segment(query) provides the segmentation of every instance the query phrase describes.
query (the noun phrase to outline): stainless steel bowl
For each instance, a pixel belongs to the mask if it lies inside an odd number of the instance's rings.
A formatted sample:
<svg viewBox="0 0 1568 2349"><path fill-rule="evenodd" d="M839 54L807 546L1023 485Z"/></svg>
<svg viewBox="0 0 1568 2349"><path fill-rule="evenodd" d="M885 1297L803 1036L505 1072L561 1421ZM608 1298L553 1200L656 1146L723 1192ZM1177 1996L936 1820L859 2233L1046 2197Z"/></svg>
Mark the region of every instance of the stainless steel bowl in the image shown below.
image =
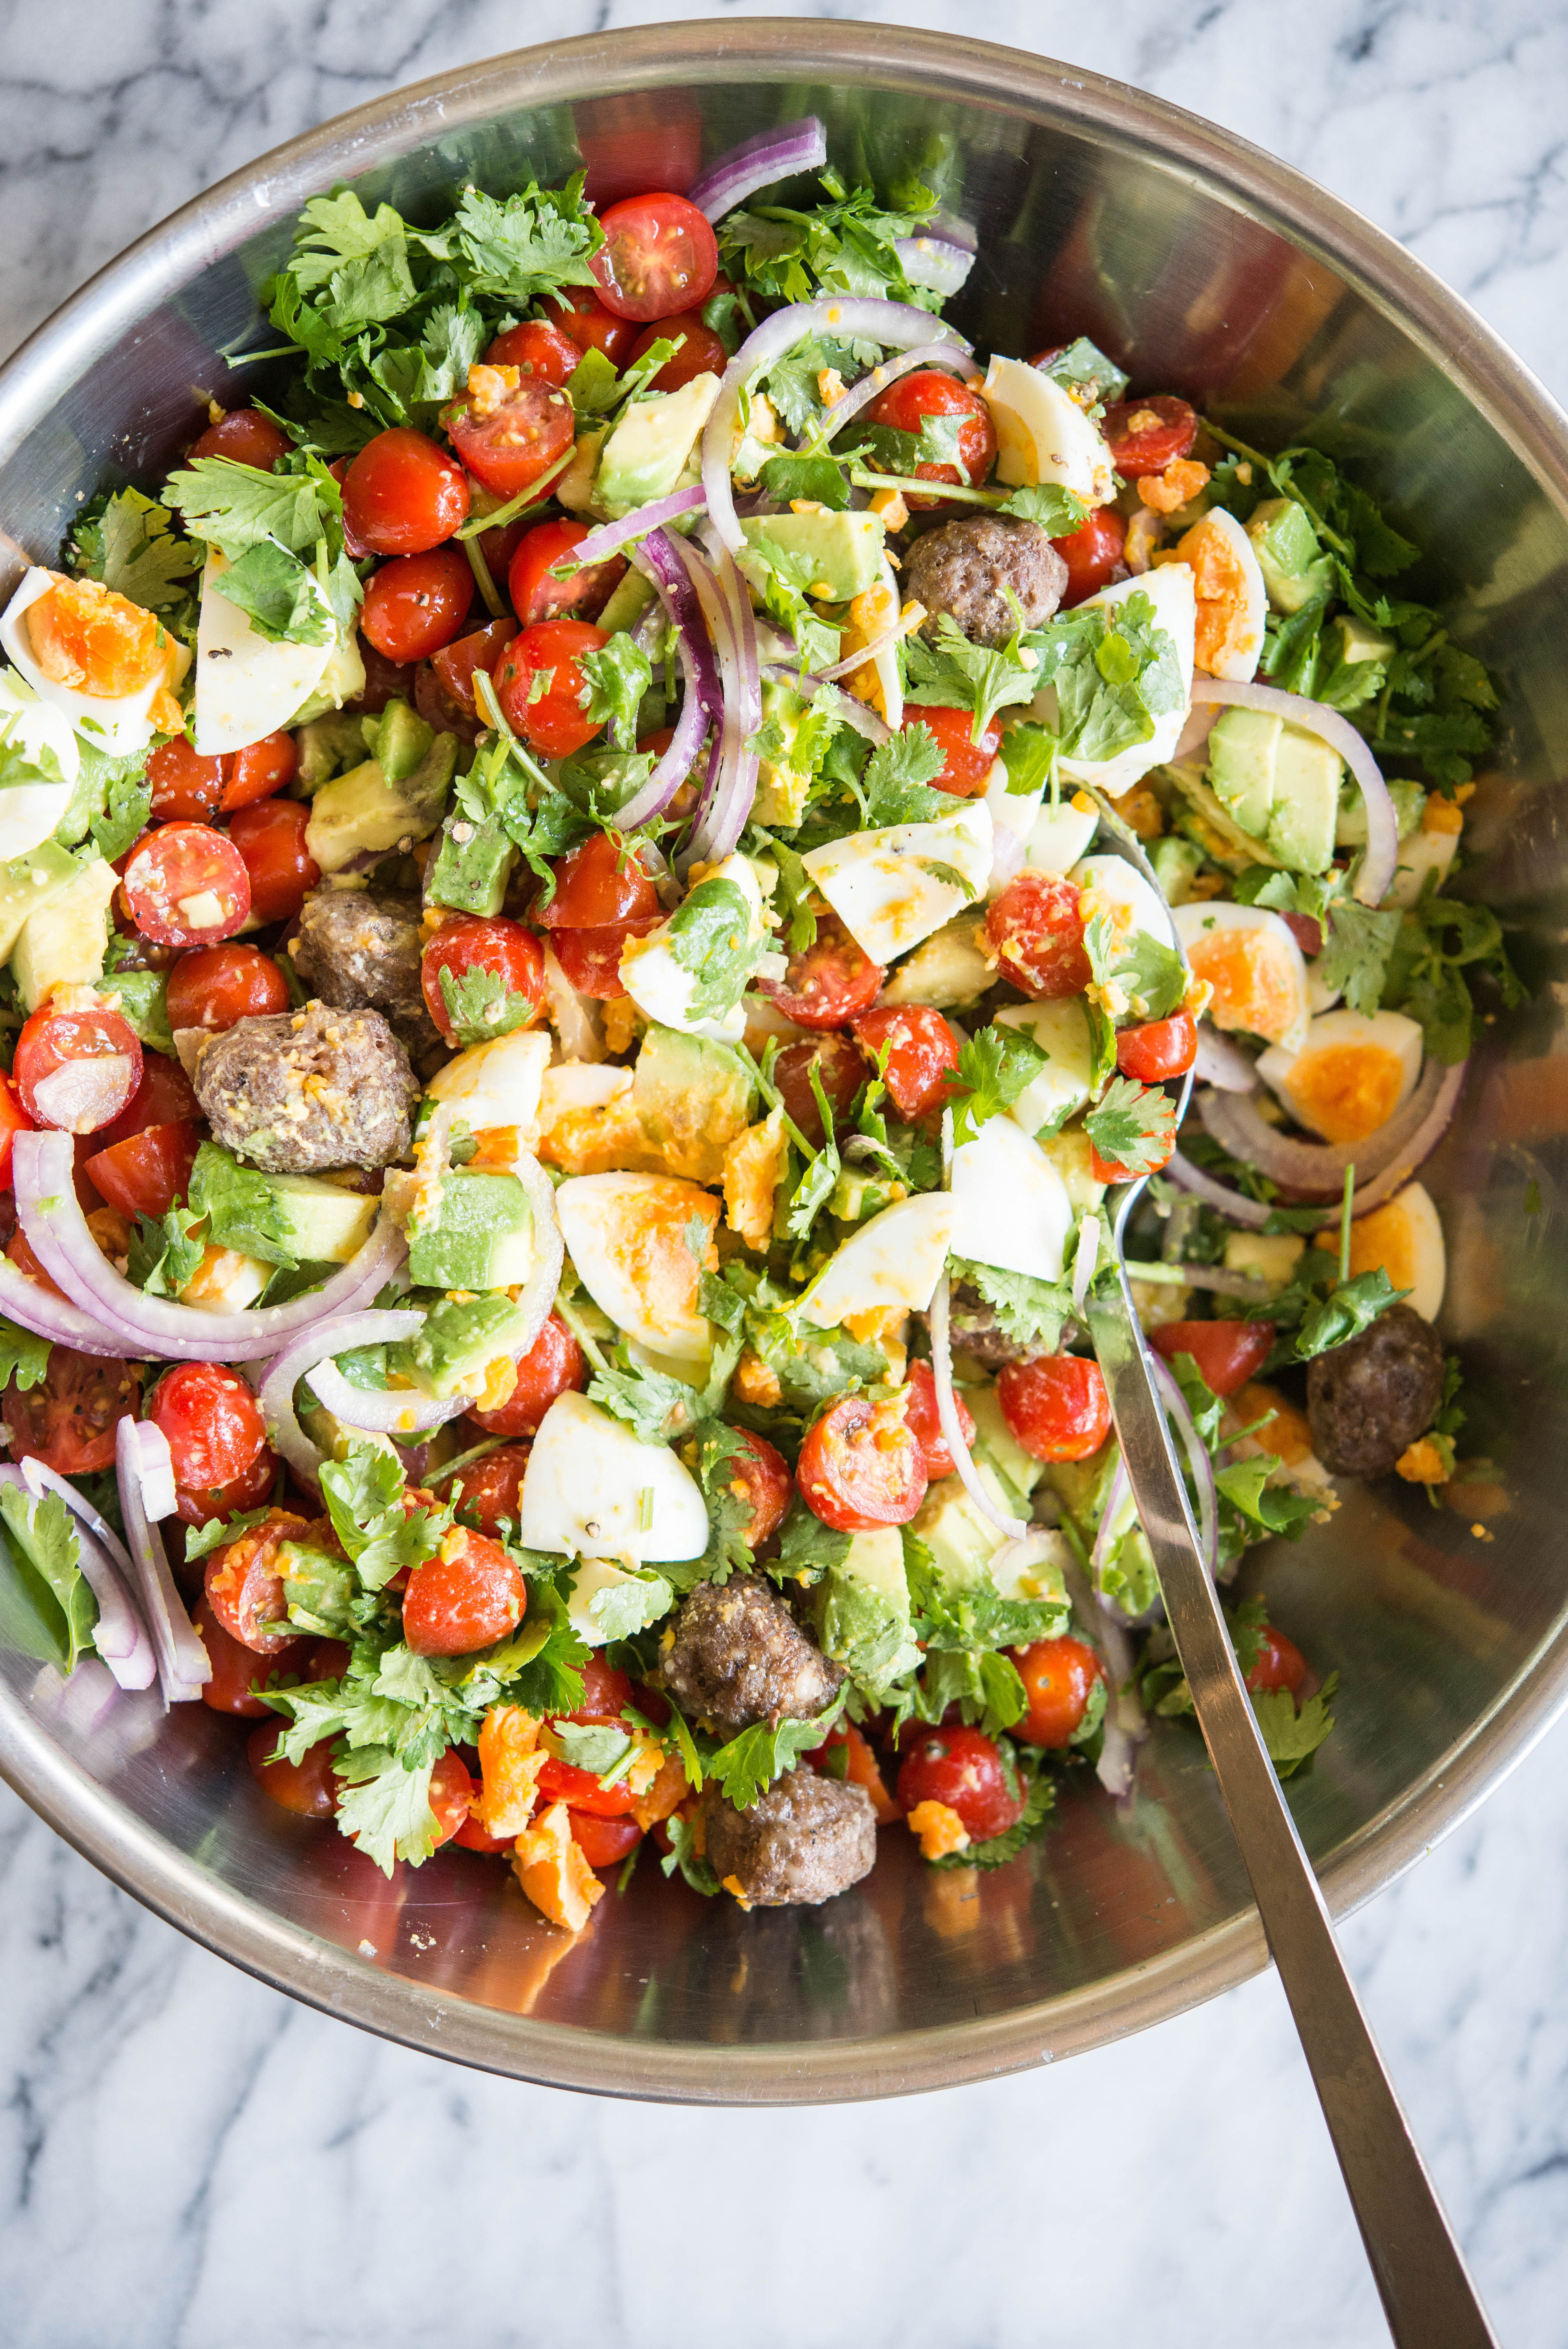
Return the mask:
<svg viewBox="0 0 1568 2349"><path fill-rule="evenodd" d="M1337 1913L1371 1896L1467 1812L1553 1719L1568 1692L1562 1322L1568 1299L1562 1189L1568 1080L1559 1051L1563 877L1555 745L1568 730L1568 436L1563 417L1490 331L1406 253L1298 174L1191 116L1116 85L1012 51L903 28L757 20L646 29L538 48L399 92L267 156L147 236L46 324L0 377L0 502L5 563L51 558L79 500L105 481L157 469L191 435L198 400L234 390L222 354L254 345L254 289L283 251L299 204L340 179L424 215L466 182L555 181L587 158L602 193L689 181L699 161L768 124L818 110L839 167L890 189L918 172L977 233L980 259L960 316L980 340L1020 354L1087 329L1150 388L1180 388L1255 437L1312 433L1356 462L1432 555L1427 591L1453 599L1455 632L1506 678L1505 727L1472 809L1473 887L1514 924L1534 1003L1486 1030L1458 1124L1428 1178L1442 1207L1452 1267L1444 1324L1470 1366L1468 1453L1489 1457L1455 1507L1433 1509L1417 1488L1352 1492L1326 1531L1257 1560L1252 1572L1319 1667L1343 1672L1338 1730L1292 1801ZM253 1789L232 1724L71 1683L0 1654L0 1770L44 1817L123 1887L218 1952L321 2008L401 2041L506 2074L612 2093L695 2100L821 2100L932 2088L1068 2054L1170 2016L1254 1972L1266 1952L1202 1747L1180 1727L1156 1731L1128 1809L1085 1793L1026 1862L986 1878L923 1872L898 1832L869 1882L820 1911L742 1914L666 1885L648 1861L576 1945L543 1924L497 1870L458 1850L389 1884L338 1838L282 1815Z"/></svg>

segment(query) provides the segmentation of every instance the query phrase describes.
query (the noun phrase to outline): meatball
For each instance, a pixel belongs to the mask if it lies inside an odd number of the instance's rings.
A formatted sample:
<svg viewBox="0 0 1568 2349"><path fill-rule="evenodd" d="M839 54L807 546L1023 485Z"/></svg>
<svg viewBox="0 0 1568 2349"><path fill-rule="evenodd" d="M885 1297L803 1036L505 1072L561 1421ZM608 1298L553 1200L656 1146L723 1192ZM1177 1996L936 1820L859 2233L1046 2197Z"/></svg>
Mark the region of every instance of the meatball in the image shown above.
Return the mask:
<svg viewBox="0 0 1568 2349"><path fill-rule="evenodd" d="M824 1710L846 1676L801 1630L765 1579L738 1574L722 1587L702 1584L686 1599L665 1639L659 1661L662 1682L684 1711L708 1720L720 1731L730 1735L765 1720L809 1719Z"/></svg>
<svg viewBox="0 0 1568 2349"><path fill-rule="evenodd" d="M799 1767L778 1780L744 1811L711 1793L707 1798L706 1822L707 1856L720 1881L758 1906L818 1905L848 1889L870 1873L876 1858L876 1825L871 1797L861 1785L823 1777Z"/></svg>
<svg viewBox="0 0 1568 2349"><path fill-rule="evenodd" d="M1052 1350L1039 1342L1025 1343L1005 1333L992 1307L967 1283L954 1282L952 1294L951 1344L994 1373L1009 1363L1032 1361Z"/></svg>
<svg viewBox="0 0 1568 2349"><path fill-rule="evenodd" d="M966 639L995 649L1006 646L1018 626L1018 609L1027 627L1042 626L1056 613L1068 580L1068 567L1039 523L978 515L941 524L920 536L904 559L906 593L927 608L922 634L934 642L941 613L948 613Z"/></svg>
<svg viewBox="0 0 1568 2349"><path fill-rule="evenodd" d="M354 1166L379 1168L407 1154L411 1139L411 1112L421 1092L405 1051L383 1017L375 1011L344 1011L316 1002L300 1011L249 1018L204 1041L195 1062L192 1082L216 1141L268 1174L312 1174Z"/></svg>
<svg viewBox="0 0 1568 2349"><path fill-rule="evenodd" d="M1391 1472L1401 1454L1426 1432L1441 1402L1444 1376L1444 1350L1435 1330L1406 1303L1393 1305L1360 1336L1313 1361L1308 1370L1308 1412L1315 1453L1331 1474L1370 1478Z"/></svg>
<svg viewBox="0 0 1568 2349"><path fill-rule="evenodd" d="M420 983L421 948L419 901L412 895L321 888L308 895L301 912L299 934L289 943L289 955L309 993L333 1008L381 1011L418 1067L444 1049L425 1002Z"/></svg>

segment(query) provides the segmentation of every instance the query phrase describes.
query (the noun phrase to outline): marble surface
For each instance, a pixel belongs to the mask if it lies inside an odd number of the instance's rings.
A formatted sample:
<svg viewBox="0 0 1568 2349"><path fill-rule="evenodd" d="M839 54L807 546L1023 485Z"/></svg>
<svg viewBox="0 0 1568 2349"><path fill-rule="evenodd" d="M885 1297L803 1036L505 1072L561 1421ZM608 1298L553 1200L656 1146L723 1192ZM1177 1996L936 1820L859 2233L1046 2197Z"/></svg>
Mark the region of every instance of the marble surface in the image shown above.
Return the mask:
<svg viewBox="0 0 1568 2349"><path fill-rule="evenodd" d="M746 2114L603 2105L480 2077L379 2044L290 2003L196 1949L120 1895L0 1789L0 2336L16 2349L398 2349L455 2330L474 2344L659 2349L727 2333L755 2349L894 2342L908 2349L1015 2349L1138 2331L1169 2349L1374 2345L1387 2337L1278 1986L1271 1976L1155 2033L1064 2067L904 2106ZM945 0L921 8L690 5L683 16L784 14L916 22L1044 48L1202 111L1300 165L1395 233L1472 300L1561 395L1568 394L1568 318L1560 258L1568 225L1568 26L1545 0L1331 0L1287 16L1268 0L1105 0L1097 11ZM397 84L526 41L675 16L649 0L60 0L0 16L0 347L8 347L133 235L193 192L296 130ZM1399 2085L1508 2349L1561 2342L1568 2282L1568 2015L1559 1975L1568 1921L1568 1726L1560 1726L1443 1847L1347 1927L1345 1942Z"/></svg>

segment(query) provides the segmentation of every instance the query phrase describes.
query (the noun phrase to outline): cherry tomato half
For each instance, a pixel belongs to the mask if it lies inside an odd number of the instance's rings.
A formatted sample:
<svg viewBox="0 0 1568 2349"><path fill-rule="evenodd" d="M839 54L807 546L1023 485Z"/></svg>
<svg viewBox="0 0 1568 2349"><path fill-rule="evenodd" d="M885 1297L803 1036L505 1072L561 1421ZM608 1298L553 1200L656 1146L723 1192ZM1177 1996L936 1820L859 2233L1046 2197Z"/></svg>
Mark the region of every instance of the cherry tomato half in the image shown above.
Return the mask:
<svg viewBox="0 0 1568 2349"><path fill-rule="evenodd" d="M1099 1660L1092 1649L1072 1636L1061 1636L1011 1651L1025 1689L1028 1707L1013 1732L1021 1742L1050 1749L1066 1748L1083 1722L1096 1681L1105 1677Z"/></svg>
<svg viewBox="0 0 1568 2349"><path fill-rule="evenodd" d="M634 1817L605 1818L580 1809L569 1808L569 1826L573 1840L578 1844L588 1865L598 1871L622 1862L643 1839L644 1830Z"/></svg>
<svg viewBox="0 0 1568 2349"><path fill-rule="evenodd" d="M1095 509L1078 531L1051 543L1068 566L1068 582L1062 596L1063 609L1076 607L1113 582L1121 567L1127 524L1121 514L1112 505Z"/></svg>
<svg viewBox="0 0 1568 2349"><path fill-rule="evenodd" d="M1150 1341L1169 1362L1183 1352L1191 1355L1211 1391L1221 1397L1232 1396L1257 1374L1274 1345L1274 1325L1267 1320L1217 1319L1180 1321L1161 1324L1150 1332Z"/></svg>
<svg viewBox="0 0 1568 2349"><path fill-rule="evenodd" d="M1079 889L1064 877L1028 868L1016 875L987 910L985 934L1004 976L1033 999L1055 999L1080 993L1089 985L1093 974L1085 946Z"/></svg>
<svg viewBox="0 0 1568 2349"><path fill-rule="evenodd" d="M593 289L573 285L545 297L543 306L552 314L561 331L576 346L580 355L591 349L598 349L617 369L624 365L637 338L636 324L606 307Z"/></svg>
<svg viewBox="0 0 1568 2349"><path fill-rule="evenodd" d="M270 1445L264 1445L246 1470L223 1485L201 1488L176 1487L176 1513L182 1523L201 1526L215 1519L225 1520L256 1508L268 1501L275 1487L279 1463ZM328 1676L324 1672L312 1672L313 1677ZM318 1647L335 1643L318 1642Z"/></svg>
<svg viewBox="0 0 1568 2349"><path fill-rule="evenodd" d="M231 944L195 949L181 957L170 978L167 994L168 1014L171 1029L201 1028L212 1032L225 1032L244 1018L273 1014L286 1009L291 999L287 983L277 961L252 946Z"/></svg>
<svg viewBox="0 0 1568 2349"><path fill-rule="evenodd" d="M224 784L219 810L227 814L273 795L292 782L299 766L299 752L294 737L287 730L280 730L223 758Z"/></svg>
<svg viewBox="0 0 1568 2349"><path fill-rule="evenodd" d="M229 838L203 824L181 822L165 825L142 839L128 861L121 882L138 931L158 943L183 947L215 943L236 933L251 912L251 879L239 848Z"/></svg>
<svg viewBox="0 0 1568 2349"><path fill-rule="evenodd" d="M997 1398L1005 1422L1016 1441L1033 1457L1048 1463L1085 1459L1099 1448L1110 1429L1110 1409L1104 1379L1098 1363L1083 1357L1062 1354L1005 1365L997 1379Z"/></svg>
<svg viewBox="0 0 1568 2349"><path fill-rule="evenodd" d="M835 1124L847 1116L868 1075L864 1060L848 1035L830 1032L787 1045L777 1057L773 1075L786 1112L814 1149L820 1149L826 1138L823 1121L810 1081L813 1067Z"/></svg>
<svg viewBox="0 0 1568 2349"><path fill-rule="evenodd" d="M428 1797L437 1823L436 1847L453 1838L469 1819L475 1788L473 1779L460 1755L451 1747L437 1762L431 1775Z"/></svg>
<svg viewBox="0 0 1568 2349"><path fill-rule="evenodd" d="M186 462L218 456L269 473L289 451L292 444L283 430L261 411L252 407L232 409L207 428L191 446Z"/></svg>
<svg viewBox="0 0 1568 2349"><path fill-rule="evenodd" d="M428 658L458 637L471 606L475 590L474 572L461 548L449 543L423 553L397 558L382 565L367 583L358 625L362 636L389 658L405 664Z"/></svg>
<svg viewBox="0 0 1568 2349"><path fill-rule="evenodd" d="M201 1119L201 1112L193 1090L180 1063L166 1055L144 1048L141 1081L127 1109L96 1138L103 1147L108 1147L152 1127Z"/></svg>
<svg viewBox="0 0 1568 2349"><path fill-rule="evenodd" d="M192 1611L192 1621L207 1652L212 1673L201 1691L202 1701L214 1711L229 1716L255 1720L271 1719L280 1730L284 1724L264 1700L251 1693L253 1682L265 1687L271 1681L293 1678L290 1658L301 1642L294 1642L270 1660L263 1660L252 1650L234 1640L216 1619L203 1590Z"/></svg>
<svg viewBox="0 0 1568 2349"><path fill-rule="evenodd" d="M1264 1624L1260 1630L1258 1654L1245 1679L1248 1689L1258 1692L1288 1691L1294 1697L1299 1692L1306 1675L1306 1661L1295 1642L1272 1624Z"/></svg>
<svg viewBox="0 0 1568 2349"><path fill-rule="evenodd" d="M493 406L469 392L442 412L442 421L465 466L484 487L507 499L529 486L571 448L575 431L575 415L568 395L536 376L521 377Z"/></svg>
<svg viewBox="0 0 1568 2349"><path fill-rule="evenodd" d="M129 1022L114 1009L57 1010L46 1001L24 1023L15 1048L12 1071L23 1108L35 1125L82 1134L97 1133L120 1116L133 1099L142 1076L142 1048Z"/></svg>
<svg viewBox="0 0 1568 2349"><path fill-rule="evenodd" d="M1124 1075L1148 1084L1180 1076L1192 1066L1196 1052L1196 1020L1185 1007L1170 1017L1122 1030L1117 1034L1116 1050L1118 1070Z"/></svg>
<svg viewBox="0 0 1568 2349"><path fill-rule="evenodd" d="M459 1472L450 1485L450 1496L459 1508L473 1516L481 1533L493 1537L500 1531L503 1520L510 1520L515 1528L520 1517L521 1483L531 1450L527 1444L507 1444Z"/></svg>
<svg viewBox="0 0 1568 2349"><path fill-rule="evenodd" d="M973 741L973 713L944 705L908 705L903 721L903 731L922 723L932 732L947 762L933 786L962 798L984 793L991 769L1001 749L1002 729L995 719L985 726L978 745Z"/></svg>
<svg viewBox="0 0 1568 2349"><path fill-rule="evenodd" d="M869 1009L886 978L886 969L872 961L834 913L818 912L815 940L810 947L790 955L787 975L782 982L758 981L759 990L769 995L785 1017L799 1027L820 1030L842 1028L858 1013Z"/></svg>
<svg viewBox="0 0 1568 2349"><path fill-rule="evenodd" d="M556 389L564 387L583 358L583 348L557 326L540 320L526 320L501 332L484 353L484 363L491 367L515 367L522 378L532 377Z"/></svg>
<svg viewBox="0 0 1568 2349"><path fill-rule="evenodd" d="M250 1468L266 1444L266 1425L253 1389L236 1371L214 1362L182 1362L159 1381L146 1413L168 1439L176 1484L192 1489L208 1489L229 1484Z"/></svg>
<svg viewBox="0 0 1568 2349"><path fill-rule="evenodd" d="M543 928L590 928L659 916L659 901L654 882L632 850L620 851L607 833L597 832L554 864L555 890L536 917Z"/></svg>
<svg viewBox="0 0 1568 2349"><path fill-rule="evenodd" d="M627 992L618 968L627 939L645 935L657 925L658 915L645 919L578 929L557 929L551 934L551 944L567 982L578 993L593 999L611 1000L622 999Z"/></svg>
<svg viewBox="0 0 1568 2349"><path fill-rule="evenodd" d="M1157 397L1121 402L1108 408L1101 426L1113 465L1125 481L1158 474L1175 460L1188 456L1195 440L1198 421L1195 410L1187 402L1171 396Z"/></svg>
<svg viewBox="0 0 1568 2349"><path fill-rule="evenodd" d="M826 1525L840 1530L862 1531L910 1522L919 1510L928 1482L922 1446L895 1401L873 1402L863 1395L851 1395L835 1403L813 1424L800 1450L796 1482L807 1506Z"/></svg>
<svg viewBox="0 0 1568 2349"><path fill-rule="evenodd" d="M102 1200L123 1215L160 1219L186 1195L200 1141L200 1131L194 1123L182 1121L148 1128L96 1154L85 1161L85 1173Z"/></svg>
<svg viewBox="0 0 1568 2349"><path fill-rule="evenodd" d="M308 1748L298 1764L273 1758L284 1723L275 1717L252 1730L246 1744L248 1764L259 1787L274 1802L294 1815L321 1821L334 1816L342 1785L334 1770L334 1739L327 1738Z"/></svg>
<svg viewBox="0 0 1568 2349"><path fill-rule="evenodd" d="M399 556L423 553L448 541L469 515L469 488L463 468L430 437L407 427L397 427L377 436L357 453L346 469L342 484L345 519L364 549L377 554Z"/></svg>
<svg viewBox="0 0 1568 2349"><path fill-rule="evenodd" d="M480 721L473 678L480 669L490 675L501 653L518 633L517 624L511 618L502 618L468 634L438 650L431 657L430 667L451 712L465 728L478 728Z"/></svg>
<svg viewBox="0 0 1568 2349"><path fill-rule="evenodd" d="M403 1596L403 1628L406 1643L418 1654L449 1656L471 1653L508 1635L522 1619L526 1607L526 1588L521 1571L503 1547L490 1538L457 1526L443 1540L439 1555L414 1569Z"/></svg>
<svg viewBox="0 0 1568 2349"><path fill-rule="evenodd" d="M585 622L569 619L546 621L528 627L505 649L494 673L498 697L509 722L531 748L552 757L565 757L584 746L600 731L603 721L588 718L589 686L579 662L583 654L600 649L608 640L603 632Z"/></svg>
<svg viewBox="0 0 1568 2349"><path fill-rule="evenodd" d="M997 1744L976 1729L957 1725L922 1731L905 1744L897 1781L897 1800L907 1813L922 1803L934 1800L955 1813L973 1841L985 1841L1009 1829L1023 1813L1023 1798L1011 1789Z"/></svg>
<svg viewBox="0 0 1568 2349"><path fill-rule="evenodd" d="M532 1436L550 1406L562 1392L586 1389L588 1370L577 1339L557 1314L551 1314L531 1348L517 1365L517 1384L504 1404L492 1411L471 1411L466 1415L485 1433L511 1437Z"/></svg>
<svg viewBox="0 0 1568 2349"><path fill-rule="evenodd" d="M206 1594L216 1618L231 1637L260 1654L276 1654L298 1636L286 1623L286 1598L276 1557L283 1541L306 1539L310 1531L305 1520L285 1510L273 1510L265 1521L217 1548L208 1557L204 1576Z"/></svg>
<svg viewBox="0 0 1568 2349"><path fill-rule="evenodd" d="M589 533L588 524L568 519L557 519L531 529L519 543L509 568L508 589L517 618L525 628L555 616L569 616L590 620L597 616L627 568L625 560L616 554L599 564L575 569L563 578L552 575L556 566L569 563L574 549Z"/></svg>
<svg viewBox="0 0 1568 2349"><path fill-rule="evenodd" d="M997 438L990 412L980 394L935 368L913 371L887 388L864 411L866 421L919 437L925 419L956 422L959 464L919 460L913 468L913 479L979 487L990 472L997 453ZM906 502L913 510L941 504L941 499L910 495ZM889 466L884 470L904 471L903 467Z"/></svg>
<svg viewBox="0 0 1568 2349"><path fill-rule="evenodd" d="M84 1475L112 1466L115 1456L115 1431L120 1418L136 1412L139 1392L139 1378L130 1363L119 1359L88 1355L57 1343L51 1348L44 1381L24 1392L13 1383L0 1399L0 1413L9 1432L9 1452L14 1462L35 1457L61 1475Z"/></svg>
<svg viewBox="0 0 1568 2349"><path fill-rule="evenodd" d="M720 337L704 323L699 307L694 307L651 324L638 339L630 357L634 363L645 357L659 339L678 344L675 354L651 378L649 389L665 393L681 388L699 374L709 372L723 377L729 357Z"/></svg>
<svg viewBox="0 0 1568 2349"><path fill-rule="evenodd" d="M851 1022L851 1032L873 1067L882 1060L887 1091L900 1117L909 1122L940 1106L947 1095L949 1073L957 1069L960 1048L958 1037L940 1013L924 1006L884 1006L857 1015Z"/></svg>
<svg viewBox="0 0 1568 2349"><path fill-rule="evenodd" d="M453 989L471 972L490 972L503 983L489 1007L500 1033L502 1016L516 1008L516 998L526 999L530 1017L536 1011L544 991L543 951L538 937L510 918L458 915L445 920L426 944L421 959L421 988L432 1018L448 1044L457 1041L457 1028L443 983L444 973Z"/></svg>
<svg viewBox="0 0 1568 2349"><path fill-rule="evenodd" d="M320 878L320 869L305 845L310 815L309 805L296 801L271 800L237 812L230 823L230 839L249 876L251 910L263 922L291 921Z"/></svg>
<svg viewBox="0 0 1568 2349"><path fill-rule="evenodd" d="M727 1464L722 1473L726 1486L736 1498L748 1502L751 1514L740 1536L755 1552L778 1530L787 1512L793 1485L787 1462L774 1446L753 1430L735 1430L744 1448Z"/></svg>
<svg viewBox="0 0 1568 2349"><path fill-rule="evenodd" d="M589 262L606 307L622 318L642 322L667 319L680 311L699 309L713 287L719 264L714 231L702 212L680 195L659 191L613 203L601 216L605 243Z"/></svg>
<svg viewBox="0 0 1568 2349"><path fill-rule="evenodd" d="M220 812L224 786L224 758L198 756L186 737L181 733L158 745L149 755L146 771L150 792L150 813L159 823L177 819L202 821Z"/></svg>
<svg viewBox="0 0 1568 2349"><path fill-rule="evenodd" d="M928 1479L934 1481L955 1474L955 1463L940 1423L934 1371L928 1362L918 1361L909 1363L905 1381L910 1397L905 1420L920 1445ZM960 1394L954 1394L961 1433L966 1446L973 1444L976 1433L975 1418Z"/></svg>

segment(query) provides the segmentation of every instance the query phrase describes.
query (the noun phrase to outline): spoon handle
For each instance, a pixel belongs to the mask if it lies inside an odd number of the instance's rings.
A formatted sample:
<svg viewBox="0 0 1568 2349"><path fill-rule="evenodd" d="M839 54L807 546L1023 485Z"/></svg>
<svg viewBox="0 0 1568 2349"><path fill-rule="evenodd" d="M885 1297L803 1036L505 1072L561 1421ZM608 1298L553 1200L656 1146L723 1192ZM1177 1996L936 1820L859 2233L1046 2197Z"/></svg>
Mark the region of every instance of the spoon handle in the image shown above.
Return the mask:
<svg viewBox="0 0 1568 2349"><path fill-rule="evenodd" d="M1125 1281L1118 1293L1088 1305L1088 1315L1140 1519L1151 1549L1172 1635L1274 1958L1293 2013L1392 2334L1399 2349L1496 2349L1496 2342L1398 2098L1340 1953L1323 1897L1266 1751L1235 1658L1216 1591L1202 1564L1192 1519Z"/></svg>

